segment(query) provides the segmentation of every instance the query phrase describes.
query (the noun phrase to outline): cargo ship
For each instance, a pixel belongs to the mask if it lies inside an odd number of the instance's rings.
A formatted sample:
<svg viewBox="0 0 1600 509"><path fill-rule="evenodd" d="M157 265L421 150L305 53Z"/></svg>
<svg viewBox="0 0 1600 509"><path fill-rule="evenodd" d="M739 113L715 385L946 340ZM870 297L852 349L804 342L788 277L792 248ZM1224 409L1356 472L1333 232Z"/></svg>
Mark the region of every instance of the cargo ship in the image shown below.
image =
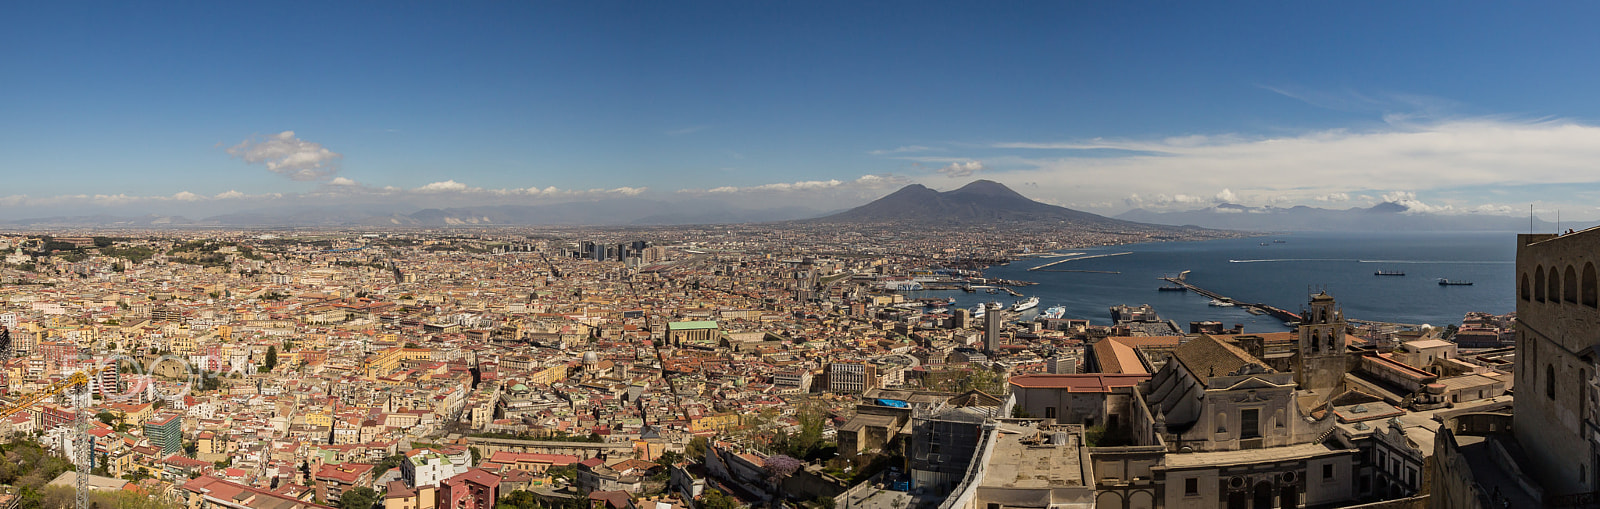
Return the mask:
<svg viewBox="0 0 1600 509"><path fill-rule="evenodd" d="M1402 271L1391 271L1379 270L1374 273L1375 276L1405 276L1405 273Z"/></svg>
<svg viewBox="0 0 1600 509"><path fill-rule="evenodd" d="M1039 302L1039 297L1031 297L1027 299L1017 301L1011 309L1014 312L1020 312L1032 309L1038 306Z"/></svg>
<svg viewBox="0 0 1600 509"><path fill-rule="evenodd" d="M1440 286L1469 286L1474 284L1470 281L1458 280L1452 280L1441 278L1437 281Z"/></svg>
<svg viewBox="0 0 1600 509"><path fill-rule="evenodd" d="M1158 287L1158 291L1169 292L1186 292L1187 288L1183 286L1179 285L1166 285Z"/></svg>

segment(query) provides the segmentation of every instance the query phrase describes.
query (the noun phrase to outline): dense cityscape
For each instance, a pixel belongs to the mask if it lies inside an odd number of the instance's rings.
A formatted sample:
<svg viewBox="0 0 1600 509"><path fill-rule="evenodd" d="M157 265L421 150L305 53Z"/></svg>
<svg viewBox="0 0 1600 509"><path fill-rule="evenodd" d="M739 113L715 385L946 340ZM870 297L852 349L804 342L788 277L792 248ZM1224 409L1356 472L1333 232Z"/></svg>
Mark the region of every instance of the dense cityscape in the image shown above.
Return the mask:
<svg viewBox="0 0 1600 509"><path fill-rule="evenodd" d="M1582 56L1600 45L1600 2L980 2L872 1L124 2L8 2L0 27L0 509L1473 509L1600 508L1600 159L1600 69Z"/></svg>
<svg viewBox="0 0 1600 509"><path fill-rule="evenodd" d="M348 508L511 507L942 507L1427 507L1442 500L1540 500L1539 484L1506 472L1472 473L1501 463L1475 463L1464 436L1440 446L1448 428L1477 438L1510 428L1518 327L1513 317L1473 313L1447 329L1348 324L1334 295L1309 295L1295 331L1252 334L1217 322L1175 323L1138 304L1112 307L1113 326L1047 312L1024 316L1009 308L951 309L944 300L906 298L908 284L1024 289L1028 282L988 280L981 269L1033 252L1153 239L1136 233L1055 232L1055 239L955 228L937 235L895 234L891 225L850 229L747 225L686 228L382 230L117 231L1 234L0 326L4 326L7 456L0 482L13 486L0 507L62 504L77 486L92 503L128 505L111 497L129 493L152 507ZM1593 304L1594 270L1588 266L1580 284L1541 274L1521 291ZM1238 233L1194 229L1187 240Z"/></svg>

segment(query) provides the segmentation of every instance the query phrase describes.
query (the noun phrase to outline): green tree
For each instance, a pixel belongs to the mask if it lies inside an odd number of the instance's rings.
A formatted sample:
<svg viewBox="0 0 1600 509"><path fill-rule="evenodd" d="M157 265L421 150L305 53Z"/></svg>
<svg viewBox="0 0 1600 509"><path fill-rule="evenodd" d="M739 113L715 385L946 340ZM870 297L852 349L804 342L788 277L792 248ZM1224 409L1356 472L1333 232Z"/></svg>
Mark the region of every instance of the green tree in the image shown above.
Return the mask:
<svg viewBox="0 0 1600 509"><path fill-rule="evenodd" d="M735 500L716 489L708 489L703 493L702 500L702 504L705 509L735 509L740 506Z"/></svg>
<svg viewBox="0 0 1600 509"><path fill-rule="evenodd" d="M693 461L700 461L704 458L706 453L709 448L709 443L706 438L696 436L686 445L685 455Z"/></svg>
<svg viewBox="0 0 1600 509"><path fill-rule="evenodd" d="M372 473L372 478L376 479L391 469L399 466L407 458L402 454L398 454L386 457L376 465Z"/></svg>
<svg viewBox="0 0 1600 509"><path fill-rule="evenodd" d="M270 345L266 353L263 365L266 370L269 371L275 367L278 361L276 345Z"/></svg>
<svg viewBox="0 0 1600 509"><path fill-rule="evenodd" d="M684 459L683 455L674 451L667 451L657 458L656 463L661 466L666 468L670 468L677 463Z"/></svg>
<svg viewBox="0 0 1600 509"><path fill-rule="evenodd" d="M469 452L471 456L472 465L476 466L481 463L482 454L479 448L474 446L469 448Z"/></svg>
<svg viewBox="0 0 1600 509"><path fill-rule="evenodd" d="M379 499L377 494L373 489L366 487L356 487L356 488L346 491L341 495L338 506L342 509L371 509Z"/></svg>

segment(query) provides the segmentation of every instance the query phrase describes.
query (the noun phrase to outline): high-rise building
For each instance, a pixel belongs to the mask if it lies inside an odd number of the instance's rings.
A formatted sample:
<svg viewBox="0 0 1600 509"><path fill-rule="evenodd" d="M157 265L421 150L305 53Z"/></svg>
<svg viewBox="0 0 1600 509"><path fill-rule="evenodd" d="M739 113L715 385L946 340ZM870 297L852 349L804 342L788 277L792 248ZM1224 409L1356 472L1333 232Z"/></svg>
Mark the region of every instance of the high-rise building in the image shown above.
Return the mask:
<svg viewBox="0 0 1600 509"><path fill-rule="evenodd" d="M164 455L180 452L183 448L182 439L182 417L177 414L166 414L157 416L147 421L144 425L144 434L150 441L152 445L158 447Z"/></svg>
<svg viewBox="0 0 1600 509"><path fill-rule="evenodd" d="M984 324L984 345L985 353L991 357L995 357L1001 345L1000 336L1002 325L1002 315L1003 313L1001 305L996 303L990 303L983 318Z"/></svg>

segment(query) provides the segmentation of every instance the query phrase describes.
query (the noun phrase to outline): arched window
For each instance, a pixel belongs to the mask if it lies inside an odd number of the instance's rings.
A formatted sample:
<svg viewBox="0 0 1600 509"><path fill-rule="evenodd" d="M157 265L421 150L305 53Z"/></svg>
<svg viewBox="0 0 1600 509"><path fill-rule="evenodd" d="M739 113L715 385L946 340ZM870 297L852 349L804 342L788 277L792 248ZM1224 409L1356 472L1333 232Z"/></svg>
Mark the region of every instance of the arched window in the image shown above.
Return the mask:
<svg viewBox="0 0 1600 509"><path fill-rule="evenodd" d="M1227 433L1226 422L1227 418L1226 413L1218 412L1216 415L1216 433Z"/></svg>
<svg viewBox="0 0 1600 509"><path fill-rule="evenodd" d="M1327 338L1327 348L1330 353L1340 353L1344 350L1335 345L1339 344L1338 340L1341 333L1336 331L1329 334Z"/></svg>
<svg viewBox="0 0 1600 509"><path fill-rule="evenodd" d="M1597 286L1597 278L1595 265L1591 262L1585 264L1582 276L1582 300L1583 304L1592 308L1600 308L1600 295L1596 295L1600 290Z"/></svg>
<svg viewBox="0 0 1600 509"><path fill-rule="evenodd" d="M1520 296L1523 301L1529 301L1531 297L1531 292L1528 274L1523 273L1521 277L1520 286Z"/></svg>
<svg viewBox="0 0 1600 509"><path fill-rule="evenodd" d="M1541 266L1536 269L1534 280L1534 299L1539 302L1545 302L1546 298L1545 279L1544 268Z"/></svg>
<svg viewBox="0 0 1600 509"><path fill-rule="evenodd" d="M1321 338L1320 331L1312 330L1311 349L1312 352L1319 352L1321 347Z"/></svg>
<svg viewBox="0 0 1600 509"><path fill-rule="evenodd" d="M1580 389L1572 391L1578 398L1578 414L1581 419L1588 419L1588 405L1589 383L1587 369L1580 369L1576 386L1574 386Z"/></svg>
<svg viewBox="0 0 1600 509"><path fill-rule="evenodd" d="M1548 273L1547 294L1547 301L1554 303L1560 303L1560 276L1558 267L1552 267Z"/></svg>
<svg viewBox="0 0 1600 509"><path fill-rule="evenodd" d="M1563 298L1564 302L1577 305L1579 292L1578 283L1578 276L1576 270L1570 265L1565 268L1562 287L1563 291Z"/></svg>
<svg viewBox="0 0 1600 509"><path fill-rule="evenodd" d="M1325 324L1329 322L1328 310L1326 309L1321 310L1320 323Z"/></svg>
<svg viewBox="0 0 1600 509"><path fill-rule="evenodd" d="M1546 386L1547 398L1553 400L1555 397L1555 377L1553 367L1552 365L1547 364L1546 379Z"/></svg>

